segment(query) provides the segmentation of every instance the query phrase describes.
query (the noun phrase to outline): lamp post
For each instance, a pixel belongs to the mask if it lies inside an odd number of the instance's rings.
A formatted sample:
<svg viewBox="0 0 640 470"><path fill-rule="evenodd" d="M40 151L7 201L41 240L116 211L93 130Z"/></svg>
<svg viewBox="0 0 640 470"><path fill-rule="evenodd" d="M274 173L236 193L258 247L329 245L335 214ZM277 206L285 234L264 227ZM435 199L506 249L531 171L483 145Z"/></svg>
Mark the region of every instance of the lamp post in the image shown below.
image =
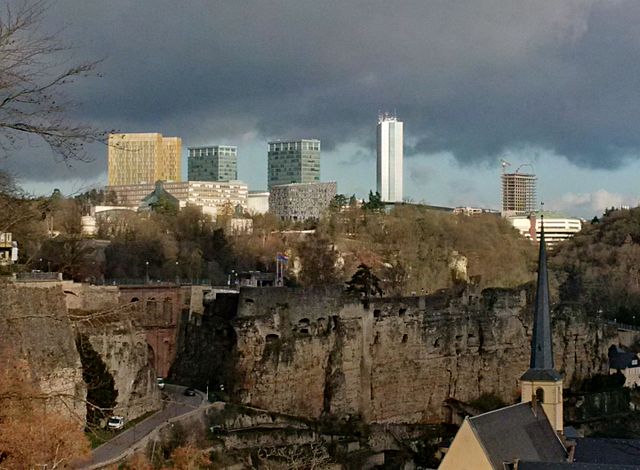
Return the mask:
<svg viewBox="0 0 640 470"><path fill-rule="evenodd" d="M145 261L146 270L145 281L148 285L149 281L149 260Z"/></svg>

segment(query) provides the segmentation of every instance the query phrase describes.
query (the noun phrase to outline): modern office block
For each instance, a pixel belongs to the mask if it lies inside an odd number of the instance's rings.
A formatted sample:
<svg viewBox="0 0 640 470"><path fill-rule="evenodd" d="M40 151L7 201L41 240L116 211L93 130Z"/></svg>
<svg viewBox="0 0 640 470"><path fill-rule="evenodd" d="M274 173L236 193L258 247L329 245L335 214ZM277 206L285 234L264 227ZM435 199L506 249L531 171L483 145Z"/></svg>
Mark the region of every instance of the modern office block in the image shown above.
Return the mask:
<svg viewBox="0 0 640 470"><path fill-rule="evenodd" d="M537 178L535 174L517 173L502 173L502 216L527 215L536 211L536 186Z"/></svg>
<svg viewBox="0 0 640 470"><path fill-rule="evenodd" d="M319 219L328 208L331 202L335 198L337 191L337 182L319 182L317 183L302 183L281 185L273 186L269 194L269 211L276 215L282 220L303 221L309 219Z"/></svg>
<svg viewBox="0 0 640 470"><path fill-rule="evenodd" d="M199 181L228 181L237 180L237 147L233 146L221 146L191 147L188 149L189 153L188 158L188 180Z"/></svg>
<svg viewBox="0 0 640 470"><path fill-rule="evenodd" d="M396 117L388 114L380 114L377 129L377 190L380 195L383 202L402 202L403 198L403 122L397 120Z"/></svg>
<svg viewBox="0 0 640 470"><path fill-rule="evenodd" d="M268 159L268 188L277 185L296 183L310 183L319 182L320 178L320 141L316 139L301 139L303 140L283 141L277 141L269 142Z"/></svg>
<svg viewBox="0 0 640 470"><path fill-rule="evenodd" d="M536 241L540 239L542 232L542 216L544 216L544 232L547 245L550 249L554 248L557 244L567 239L572 237L582 229L582 221L574 217L567 217L556 213L548 212L533 212L528 215L514 216L507 217L507 220L526 238Z"/></svg>
<svg viewBox="0 0 640 470"><path fill-rule="evenodd" d="M108 140L108 185L126 185L147 183L154 184L157 180L176 181L181 181L181 154L182 148L181 139L177 137L164 137L158 133L133 133L129 134L110 134Z"/></svg>
<svg viewBox="0 0 640 470"><path fill-rule="evenodd" d="M250 214L263 214L269 211L269 199L270 193L267 191L249 191L248 196L247 202L248 210Z"/></svg>

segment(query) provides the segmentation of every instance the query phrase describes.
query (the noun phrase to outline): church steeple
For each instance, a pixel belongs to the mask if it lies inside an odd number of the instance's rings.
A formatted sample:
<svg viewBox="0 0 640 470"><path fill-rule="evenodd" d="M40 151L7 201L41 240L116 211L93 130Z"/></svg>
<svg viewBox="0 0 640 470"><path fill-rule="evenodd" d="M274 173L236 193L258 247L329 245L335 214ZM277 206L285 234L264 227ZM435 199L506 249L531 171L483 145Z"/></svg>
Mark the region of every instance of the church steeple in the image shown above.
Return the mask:
<svg viewBox="0 0 640 470"><path fill-rule="evenodd" d="M538 266L538 273L531 346L530 366L520 379L522 390L521 400L525 402L534 401L541 404L552 425L559 432L563 431L562 406L562 376L555 370L554 366L549 299L549 293L546 250L544 231L544 220L541 216L541 230Z"/></svg>
<svg viewBox="0 0 640 470"><path fill-rule="evenodd" d="M558 380L562 378L554 368L549 301L549 293L545 238L544 235L544 219L542 216L541 221L541 229L538 266L538 273L532 338L531 345L530 367L528 371L522 376L521 380L530 380L543 379Z"/></svg>

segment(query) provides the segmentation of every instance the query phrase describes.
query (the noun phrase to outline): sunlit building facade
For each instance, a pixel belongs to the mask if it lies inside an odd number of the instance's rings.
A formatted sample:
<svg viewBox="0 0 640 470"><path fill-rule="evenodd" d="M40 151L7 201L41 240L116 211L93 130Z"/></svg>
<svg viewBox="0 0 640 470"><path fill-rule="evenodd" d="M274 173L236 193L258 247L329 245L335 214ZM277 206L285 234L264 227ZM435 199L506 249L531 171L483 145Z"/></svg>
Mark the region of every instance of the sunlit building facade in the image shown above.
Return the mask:
<svg viewBox="0 0 640 470"><path fill-rule="evenodd" d="M402 202L403 198L403 122L397 120L396 117L388 114L381 114L379 118L377 129L377 191L380 195L383 202Z"/></svg>
<svg viewBox="0 0 640 470"><path fill-rule="evenodd" d="M194 205L202 207L205 212L213 216L230 210L234 210L237 206L241 206L243 210L247 209L248 185L241 181L193 181L171 182L163 182L163 189L179 200L181 208L187 205ZM145 184L110 186L105 189L115 192L118 205L132 207L138 207L141 203L155 188L155 184Z"/></svg>
<svg viewBox="0 0 640 470"><path fill-rule="evenodd" d="M521 235L529 239L536 241L540 238L542 230L542 220L544 220L544 231L546 240L548 247L552 249L557 244L573 236L582 229L582 221L577 218L564 216L549 212L542 213L532 213L528 216L513 216L507 217L507 220L519 231ZM544 219L540 218L544 215Z"/></svg>
<svg viewBox="0 0 640 470"><path fill-rule="evenodd" d="M172 181L181 181L181 161L182 143L180 137L164 137L158 133L130 133L128 134L110 134L108 140L108 185L113 186L117 185L152 184L159 180Z"/></svg>

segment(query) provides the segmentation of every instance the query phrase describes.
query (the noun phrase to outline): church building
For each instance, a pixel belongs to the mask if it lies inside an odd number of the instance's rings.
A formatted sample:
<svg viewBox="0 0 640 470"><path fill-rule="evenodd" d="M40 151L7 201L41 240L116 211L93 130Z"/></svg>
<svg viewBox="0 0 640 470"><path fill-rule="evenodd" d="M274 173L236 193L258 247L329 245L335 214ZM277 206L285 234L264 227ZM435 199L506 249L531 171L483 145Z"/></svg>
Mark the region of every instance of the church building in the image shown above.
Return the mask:
<svg viewBox="0 0 640 470"><path fill-rule="evenodd" d="M563 435L563 379L554 366L544 225L542 225L539 254L537 286L531 347L530 366L520 379L521 401L516 404L465 419L440 465L439 470L605 470L640 470L640 440L580 438L569 441Z"/></svg>

